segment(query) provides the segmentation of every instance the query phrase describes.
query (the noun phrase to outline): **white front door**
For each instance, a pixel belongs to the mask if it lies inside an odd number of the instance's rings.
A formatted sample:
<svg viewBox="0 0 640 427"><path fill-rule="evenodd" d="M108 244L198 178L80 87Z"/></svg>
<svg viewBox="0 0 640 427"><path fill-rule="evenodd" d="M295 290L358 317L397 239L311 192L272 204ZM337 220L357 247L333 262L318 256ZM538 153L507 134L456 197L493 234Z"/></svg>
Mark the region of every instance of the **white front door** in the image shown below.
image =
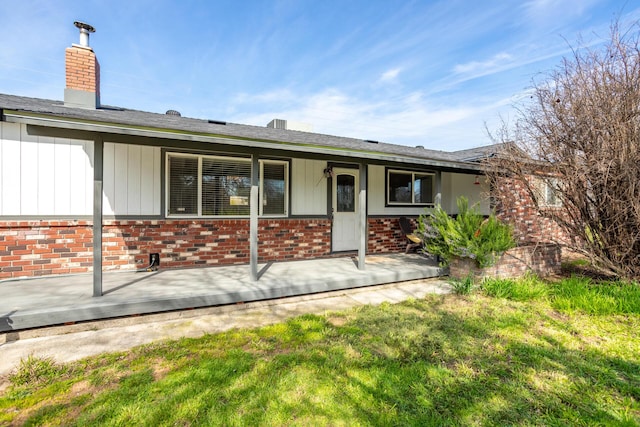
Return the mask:
<svg viewBox="0 0 640 427"><path fill-rule="evenodd" d="M358 180L358 169L353 169L333 168L334 173L332 181L332 207L333 213L332 236L332 251L344 251L357 250L359 245L359 234L358 193L359 189Z"/></svg>

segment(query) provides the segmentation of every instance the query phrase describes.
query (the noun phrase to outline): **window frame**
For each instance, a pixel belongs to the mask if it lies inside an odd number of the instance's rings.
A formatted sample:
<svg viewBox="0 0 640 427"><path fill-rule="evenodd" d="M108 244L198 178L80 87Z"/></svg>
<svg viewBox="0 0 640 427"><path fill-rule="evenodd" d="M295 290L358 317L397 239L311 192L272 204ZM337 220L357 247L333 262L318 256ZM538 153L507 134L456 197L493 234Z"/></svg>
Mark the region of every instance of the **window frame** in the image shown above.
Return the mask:
<svg viewBox="0 0 640 427"><path fill-rule="evenodd" d="M423 171L391 168L387 167L385 170L385 207L435 207L435 186L436 172L432 171ZM390 177L391 173L407 175L411 175L411 203L390 201ZM432 198L432 202L427 202L415 203L415 189L416 175L427 176L432 176L432 186L431 190Z"/></svg>
<svg viewBox="0 0 640 427"><path fill-rule="evenodd" d="M164 196L165 204L164 212L165 218L196 218L200 219L249 218L251 214L243 215L202 215L203 210L203 187L203 159L218 159L226 161L235 161L246 164L251 168L251 159L246 157L241 157L229 155L201 154L187 153L172 151L165 151L165 192ZM284 217L288 217L289 212L290 178L290 162L286 160L259 159L259 195L258 199L259 209L259 216L267 218ZM197 214L174 214L170 213L170 206L171 196L170 192L171 186L170 161L171 157L193 158L197 159L198 167L197 210ZM281 164L284 168L284 184L285 188L284 213L274 214L264 214L262 201L264 196L264 163L271 164Z"/></svg>

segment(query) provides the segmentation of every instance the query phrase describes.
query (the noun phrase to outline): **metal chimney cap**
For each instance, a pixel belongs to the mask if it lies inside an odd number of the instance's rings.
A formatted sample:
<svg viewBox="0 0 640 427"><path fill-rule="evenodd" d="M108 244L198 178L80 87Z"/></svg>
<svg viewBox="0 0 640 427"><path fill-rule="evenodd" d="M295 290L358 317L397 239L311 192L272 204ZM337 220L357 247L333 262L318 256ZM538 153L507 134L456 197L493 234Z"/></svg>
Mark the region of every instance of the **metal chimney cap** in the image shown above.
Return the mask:
<svg viewBox="0 0 640 427"><path fill-rule="evenodd" d="M83 29L91 33L93 33L95 32L95 28L92 26L88 24L78 21L74 21L74 24L78 29L83 30Z"/></svg>

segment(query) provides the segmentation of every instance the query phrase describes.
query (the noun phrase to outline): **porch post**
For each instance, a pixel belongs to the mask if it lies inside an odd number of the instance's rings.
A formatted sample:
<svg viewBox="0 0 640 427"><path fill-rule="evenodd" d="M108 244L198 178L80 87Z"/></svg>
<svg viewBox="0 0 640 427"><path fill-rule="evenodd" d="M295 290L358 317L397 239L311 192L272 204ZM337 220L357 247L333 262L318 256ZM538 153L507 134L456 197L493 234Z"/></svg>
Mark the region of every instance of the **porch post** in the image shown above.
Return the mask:
<svg viewBox="0 0 640 427"><path fill-rule="evenodd" d="M435 206L439 206L441 205L442 193L442 172L440 171L436 171L435 174L435 189L434 202Z"/></svg>
<svg viewBox="0 0 640 427"><path fill-rule="evenodd" d="M101 135L94 137L94 179L93 185L94 189L93 194L93 228L92 232L93 236L93 297L100 297L103 295L102 286L102 254L103 202L103 159L104 143Z"/></svg>
<svg viewBox="0 0 640 427"><path fill-rule="evenodd" d="M366 195L367 189L367 163L359 163L359 213L360 211L359 220L359 237L360 235L358 254L358 270L365 270L365 259L367 248L368 235L367 234L367 204L366 206L367 199Z"/></svg>
<svg viewBox="0 0 640 427"><path fill-rule="evenodd" d="M252 154L251 159L251 180L250 203L250 277L252 281L258 281L258 223L259 201L259 166L258 157L256 154Z"/></svg>

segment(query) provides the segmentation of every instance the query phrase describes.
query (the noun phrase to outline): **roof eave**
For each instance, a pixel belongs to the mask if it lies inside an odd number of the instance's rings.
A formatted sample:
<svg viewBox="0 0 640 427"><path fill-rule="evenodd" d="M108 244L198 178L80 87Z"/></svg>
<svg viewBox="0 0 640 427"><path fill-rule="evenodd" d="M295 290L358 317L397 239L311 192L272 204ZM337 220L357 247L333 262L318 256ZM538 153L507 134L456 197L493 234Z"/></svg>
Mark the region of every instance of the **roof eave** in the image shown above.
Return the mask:
<svg viewBox="0 0 640 427"><path fill-rule="evenodd" d="M8 122L61 129L152 138L170 139L206 143L213 143L265 149L292 151L330 156L335 155L357 159L383 161L457 170L471 172L481 172L482 168L477 164L461 161L454 161L406 156L370 151L315 145L307 143L297 143L236 137L225 135L198 133L173 129L165 129L85 120L24 111L3 109L4 119Z"/></svg>

